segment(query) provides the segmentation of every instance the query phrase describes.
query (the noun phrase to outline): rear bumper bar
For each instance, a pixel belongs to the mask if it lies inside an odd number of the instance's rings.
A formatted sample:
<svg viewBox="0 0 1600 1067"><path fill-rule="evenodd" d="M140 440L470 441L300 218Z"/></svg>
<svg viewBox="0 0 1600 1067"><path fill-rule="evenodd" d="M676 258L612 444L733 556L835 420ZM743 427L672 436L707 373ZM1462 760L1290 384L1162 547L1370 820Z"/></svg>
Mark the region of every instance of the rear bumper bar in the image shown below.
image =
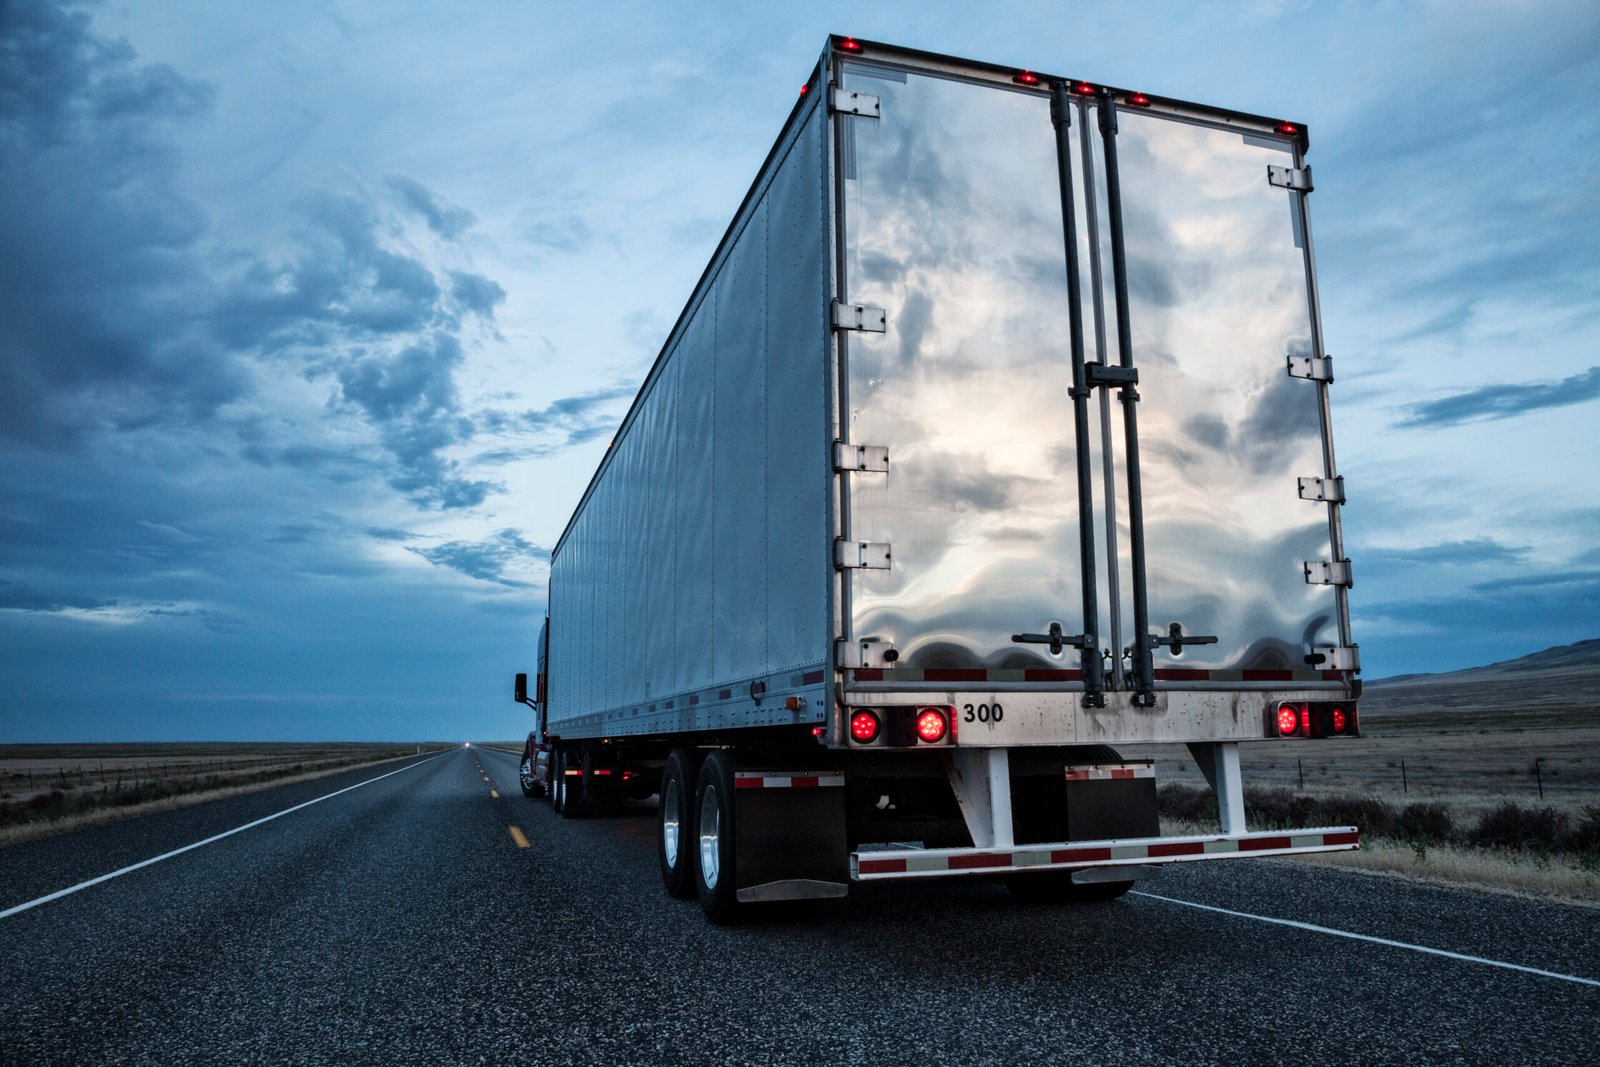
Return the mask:
<svg viewBox="0 0 1600 1067"><path fill-rule="evenodd" d="M1031 844L1000 848L915 849L855 852L850 855L851 877L853 881L1081 869L1104 866L1146 865L1222 859L1307 854L1359 849L1359 833L1353 826L1285 831L1248 832L1236 834Z"/></svg>

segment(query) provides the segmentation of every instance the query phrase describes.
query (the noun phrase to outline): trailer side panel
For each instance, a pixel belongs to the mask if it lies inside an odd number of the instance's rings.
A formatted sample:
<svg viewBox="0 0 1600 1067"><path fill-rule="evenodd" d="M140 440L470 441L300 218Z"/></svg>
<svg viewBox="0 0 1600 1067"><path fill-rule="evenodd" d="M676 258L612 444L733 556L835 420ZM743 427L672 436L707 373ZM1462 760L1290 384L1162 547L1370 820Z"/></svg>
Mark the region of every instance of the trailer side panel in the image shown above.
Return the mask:
<svg viewBox="0 0 1600 1067"><path fill-rule="evenodd" d="M800 714L782 706L785 691L821 692L828 637L826 597L831 566L825 499L831 473L824 373L830 350L828 259L831 246L824 185L825 113L815 103L798 114L736 219L624 423L551 562L550 730L568 738L666 733L821 720L822 701L809 698ZM765 685L768 699L754 699L751 683Z"/></svg>

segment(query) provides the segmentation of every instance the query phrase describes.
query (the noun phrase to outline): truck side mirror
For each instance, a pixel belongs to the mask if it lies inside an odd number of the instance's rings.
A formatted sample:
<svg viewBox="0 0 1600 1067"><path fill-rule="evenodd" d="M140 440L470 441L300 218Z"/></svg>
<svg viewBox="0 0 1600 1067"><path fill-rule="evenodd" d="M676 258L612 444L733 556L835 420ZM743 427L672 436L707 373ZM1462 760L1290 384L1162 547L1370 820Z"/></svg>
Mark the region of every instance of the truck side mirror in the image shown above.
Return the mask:
<svg viewBox="0 0 1600 1067"><path fill-rule="evenodd" d="M527 703L527 673L519 673L515 675L515 701L519 703Z"/></svg>

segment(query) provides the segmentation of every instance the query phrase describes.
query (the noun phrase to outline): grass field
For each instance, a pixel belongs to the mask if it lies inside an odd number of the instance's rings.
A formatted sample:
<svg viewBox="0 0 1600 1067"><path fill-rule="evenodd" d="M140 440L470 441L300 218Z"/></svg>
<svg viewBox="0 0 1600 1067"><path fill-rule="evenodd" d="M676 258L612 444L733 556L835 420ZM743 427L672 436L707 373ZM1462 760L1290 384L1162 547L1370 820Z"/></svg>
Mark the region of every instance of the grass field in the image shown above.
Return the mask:
<svg viewBox="0 0 1600 1067"><path fill-rule="evenodd" d="M1592 678L1532 679L1528 685L1496 679L1434 685L1416 683L1374 690L1361 700L1361 737L1346 739L1259 742L1240 746L1252 830L1291 823L1291 810L1303 820L1351 822L1363 828L1362 850L1307 860L1457 885L1600 902L1600 844L1592 840L1600 821L1600 700ZM1162 745L1130 750L1129 755L1157 760L1158 781L1181 788L1163 794L1165 832L1202 830L1204 779L1184 745Z"/></svg>
<svg viewBox="0 0 1600 1067"><path fill-rule="evenodd" d="M0 844L12 843L92 823L123 818L316 776L440 748L434 744L357 743L128 743L79 745L0 745Z"/></svg>

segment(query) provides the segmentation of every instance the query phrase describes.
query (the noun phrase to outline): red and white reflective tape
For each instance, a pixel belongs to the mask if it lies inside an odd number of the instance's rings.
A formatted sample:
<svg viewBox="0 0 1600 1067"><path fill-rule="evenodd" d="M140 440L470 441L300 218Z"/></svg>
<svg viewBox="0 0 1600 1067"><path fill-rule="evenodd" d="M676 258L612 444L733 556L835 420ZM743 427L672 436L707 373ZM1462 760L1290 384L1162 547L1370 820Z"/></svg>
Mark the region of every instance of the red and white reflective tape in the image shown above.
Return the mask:
<svg viewBox="0 0 1600 1067"><path fill-rule="evenodd" d="M1066 767L1065 776L1067 781L1107 780L1112 779L1152 779L1156 776L1152 764L1103 764L1102 765Z"/></svg>
<svg viewBox="0 0 1600 1067"><path fill-rule="evenodd" d="M859 682L932 682L955 683L1031 682L1044 683L1082 682L1082 672L1074 669L890 668L854 668L851 673L852 680ZM1153 671L1156 681L1176 682L1187 681L1214 682L1299 682L1342 681L1343 672L1332 670L1300 669L1198 669L1158 668Z"/></svg>
<svg viewBox="0 0 1600 1067"><path fill-rule="evenodd" d="M823 772L774 774L760 771L735 772L735 789L769 789L836 787L846 784L842 774Z"/></svg>
<svg viewBox="0 0 1600 1067"><path fill-rule="evenodd" d="M855 853L851 856L852 879L859 880L1036 870L1054 867L1073 869L1088 867L1162 863L1351 850L1359 847L1359 833L1353 826L1225 835L1076 842L1023 846L1000 850L976 848Z"/></svg>

